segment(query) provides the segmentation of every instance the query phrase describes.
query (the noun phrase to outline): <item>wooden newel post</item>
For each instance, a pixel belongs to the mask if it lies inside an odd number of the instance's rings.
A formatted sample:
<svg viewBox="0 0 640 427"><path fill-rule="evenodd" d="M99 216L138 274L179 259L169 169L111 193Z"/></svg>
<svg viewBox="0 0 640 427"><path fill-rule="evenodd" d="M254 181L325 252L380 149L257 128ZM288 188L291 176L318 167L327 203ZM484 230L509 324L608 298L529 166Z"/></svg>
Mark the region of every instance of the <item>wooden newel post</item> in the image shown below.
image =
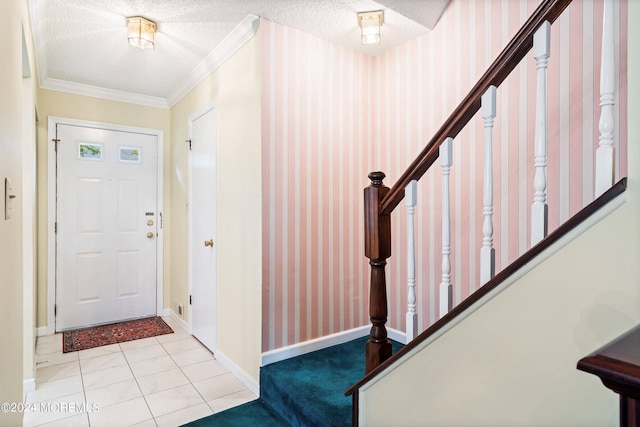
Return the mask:
<svg viewBox="0 0 640 427"><path fill-rule="evenodd" d="M380 215L380 203L390 189L381 183L385 176L384 172L372 172L368 176L372 184L364 190L365 231L365 256L370 259L371 271L370 298L370 318L372 325L369 339L366 344L366 374L371 371L392 355L392 347L387 335L385 325L388 316L385 271L386 261L391 255L391 230L390 215Z"/></svg>

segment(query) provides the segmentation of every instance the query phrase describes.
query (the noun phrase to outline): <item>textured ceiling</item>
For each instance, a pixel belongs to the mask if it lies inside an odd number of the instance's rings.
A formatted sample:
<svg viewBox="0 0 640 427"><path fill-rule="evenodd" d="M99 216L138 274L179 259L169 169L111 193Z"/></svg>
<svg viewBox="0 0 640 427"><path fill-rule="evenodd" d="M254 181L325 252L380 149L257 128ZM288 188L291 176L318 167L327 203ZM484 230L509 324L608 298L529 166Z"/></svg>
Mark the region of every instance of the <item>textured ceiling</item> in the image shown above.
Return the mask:
<svg viewBox="0 0 640 427"><path fill-rule="evenodd" d="M92 0L31 0L31 11L36 49L36 59L41 87L72 86L132 94L156 100L158 105L171 97L173 92L248 15L256 15L281 24L293 27L369 55L374 55L424 34L432 29L446 6L447 0L333 0ZM156 49L143 51L129 46L126 37L126 17L140 15L157 22ZM381 44L366 47L361 44L357 19L357 12L382 9L385 13Z"/></svg>

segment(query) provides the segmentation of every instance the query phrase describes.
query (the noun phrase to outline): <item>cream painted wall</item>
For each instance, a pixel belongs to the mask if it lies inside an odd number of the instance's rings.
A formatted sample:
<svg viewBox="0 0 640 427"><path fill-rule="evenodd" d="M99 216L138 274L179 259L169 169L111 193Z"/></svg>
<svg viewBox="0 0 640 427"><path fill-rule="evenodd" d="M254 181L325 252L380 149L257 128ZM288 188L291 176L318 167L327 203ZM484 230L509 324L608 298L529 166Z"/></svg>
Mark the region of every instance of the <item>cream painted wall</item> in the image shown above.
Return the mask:
<svg viewBox="0 0 640 427"><path fill-rule="evenodd" d="M22 130L23 152L22 156L23 180L23 195L22 199L23 213L23 320L23 365L24 393L31 391L35 385L35 354L36 332L36 308L37 246L36 159L36 113L35 109L38 80L37 82L34 55L34 49L27 8L24 8L23 23L24 44L22 54L23 65L22 70Z"/></svg>
<svg viewBox="0 0 640 427"><path fill-rule="evenodd" d="M457 426L572 425L588 426L617 425L618 397L603 386L597 377L575 370L577 361L640 322L640 266L637 259L640 254L640 148L639 140L640 126L635 118L640 111L640 86L637 79L630 79L628 90L628 188L625 194L626 203L430 345L363 393L360 398L366 425L453 425ZM632 76L640 74L640 30L629 25L628 75ZM640 19L640 3L629 1L629 23Z"/></svg>
<svg viewBox="0 0 640 427"><path fill-rule="evenodd" d="M262 271L261 228L261 37L259 33L255 36L171 109L171 142L172 163L169 169L172 191L172 266L170 307L176 313L178 304L185 307L184 319L188 320L189 313L188 306L188 148L184 141L188 138L188 117L214 100L217 102L218 118L217 164L218 168L217 281L217 311L218 323L217 348L258 382L261 350L261 277Z"/></svg>
<svg viewBox="0 0 640 427"><path fill-rule="evenodd" d="M11 0L3 2L0 18L0 91L2 98L0 106L0 198L2 207L0 211L0 337L4 350L0 352L0 402L18 403L22 401L24 372L23 357L25 341L30 341L32 337L23 337L25 321L24 316L24 278L23 231L32 224L23 224L23 198L25 194L24 176L29 172L24 169L23 157L33 139L29 140L29 135L25 135L23 123L23 113L25 106L24 82L22 75L22 24L29 31L27 3L21 0ZM14 192L19 197L14 200L12 217L6 221L4 215L4 180L6 176L12 180ZM22 413L8 413L0 412L0 425L21 425Z"/></svg>
<svg viewBox="0 0 640 427"><path fill-rule="evenodd" d="M164 170L169 171L171 162L170 139L170 111L166 109L138 105L48 90L41 88L38 92L38 108L39 120L37 129L38 211L38 292L37 323L38 327L47 326L47 277L48 273L47 256L48 241L47 210L48 166L47 162L49 138L48 131L48 117L51 116L163 130L164 134ZM164 185L164 283L165 308L169 305L171 256L171 188L169 174L165 172Z"/></svg>

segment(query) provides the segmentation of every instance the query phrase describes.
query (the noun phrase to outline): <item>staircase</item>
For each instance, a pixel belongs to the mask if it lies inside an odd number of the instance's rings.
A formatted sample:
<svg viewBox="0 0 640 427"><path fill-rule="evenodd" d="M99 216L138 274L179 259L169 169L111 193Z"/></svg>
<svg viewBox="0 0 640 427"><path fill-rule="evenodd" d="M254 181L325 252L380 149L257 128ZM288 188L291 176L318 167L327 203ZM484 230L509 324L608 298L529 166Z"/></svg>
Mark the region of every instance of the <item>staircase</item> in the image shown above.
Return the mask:
<svg viewBox="0 0 640 427"><path fill-rule="evenodd" d="M617 263L599 269L594 259L583 254L595 241L611 254L616 244L626 245L625 229L612 234L602 227L619 221L628 205L626 197L627 179L623 179L460 305L406 346L391 340L392 356L370 374L365 375L365 337L261 367L260 383L261 395L259 400L192 422L190 427L258 425L262 427L296 426L413 425L514 425L514 413L526 420L532 414L518 414L519 408L531 404L536 407L535 422L523 425L543 425L546 413L564 405L570 415L585 413L594 420L594 425L611 425L616 406L613 398L612 414L597 417L580 403L593 390L601 390L601 386L584 375L584 394L566 395L566 376L581 375L572 368L585 350L576 350L568 341L585 331L574 331L575 325L563 318L577 319L587 332L601 321L611 322L611 313L592 313L593 299L603 295L595 286L582 286L590 275L620 280L612 270L622 271L619 265L628 265L635 254L620 254ZM569 270L566 275L577 279L561 285L571 291L552 291L565 277L551 279L544 274L549 264L572 265L585 263L584 268L574 276ZM488 411L506 404L498 414L491 415L492 423L481 422L488 415L476 412L481 405ZM357 411L363 400L376 417L364 416ZM539 400L532 402L527 397L530 387L539 391ZM582 288L581 298L571 297L575 288ZM584 337L585 349L598 347ZM561 367L549 365L550 359L559 359ZM531 377L540 377L545 388L540 389L540 381L532 382ZM455 411L462 401L467 411ZM504 400L494 401L496 393Z"/></svg>
<svg viewBox="0 0 640 427"><path fill-rule="evenodd" d="M366 345L366 376L345 393L354 399L354 425L584 425L591 418L595 425L608 425L610 419L601 401L584 412L570 402L597 402L596 391L573 369L580 354L572 340L580 336L579 346L600 342L579 328L601 328L609 338L615 327L613 320L594 312L594 303L588 299L606 299L608 286L637 296L628 276L611 286L605 278L618 275L624 264L601 253L614 248L616 239L625 240L612 225L616 221L607 216L627 200L619 195L626 189L626 179L613 186L616 173L613 130L617 124L613 112L617 74L613 38L615 1L604 0L600 72L600 104L599 137L595 157L595 177L589 177L596 200L549 234L549 210L559 208L549 202L547 167L551 162L570 163L570 148L565 158L549 158L547 117L551 111L547 97L547 69L551 54L552 26L572 0L543 0L511 41L393 185L386 187L384 171L370 172L371 183L364 191L365 254L371 265L370 300L371 335ZM534 78L536 87L533 177L522 177L510 170L508 179L533 190L530 215L523 214L502 233L499 246L512 229L529 231L531 248L499 272L494 237L494 125L501 86L530 51L535 62ZM451 194L449 184L454 146L469 147L468 139L459 136L475 117L484 129L484 165L477 165L480 172L467 179L483 182L481 221L459 210L455 213L471 223L481 222L481 248L477 259L462 264L462 270L479 267L480 282L471 284L475 292L454 307L451 273ZM414 217L418 182L425 176L437 174L441 184L441 233L441 283L430 298L439 300L439 319L422 333L417 332ZM407 283L407 337L411 342L393 357L387 335L388 306L387 291L398 284L388 283L384 272L393 252L402 252L396 246L392 252L392 230L397 233L398 226L392 226L404 197L407 208L406 231ZM638 314L623 309L632 318L619 323L622 330L637 321ZM627 219L634 208L624 207L624 228L637 229ZM605 302L607 309L620 310L621 300ZM574 239L590 247L587 251L575 248ZM518 150L516 138L501 143ZM558 140L557 145L568 147L569 137ZM435 228L422 232L434 240ZM595 326L589 322L590 315L597 319ZM503 188L499 195L509 199ZM440 170L433 166L439 158Z"/></svg>

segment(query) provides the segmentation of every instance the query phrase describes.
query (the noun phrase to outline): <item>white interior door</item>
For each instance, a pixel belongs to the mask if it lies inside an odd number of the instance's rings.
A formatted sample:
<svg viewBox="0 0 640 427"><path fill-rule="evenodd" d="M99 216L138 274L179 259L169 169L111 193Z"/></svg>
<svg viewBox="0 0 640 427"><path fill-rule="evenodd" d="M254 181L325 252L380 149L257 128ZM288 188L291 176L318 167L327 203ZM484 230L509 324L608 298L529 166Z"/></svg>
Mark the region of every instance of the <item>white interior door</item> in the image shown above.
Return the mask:
<svg viewBox="0 0 640 427"><path fill-rule="evenodd" d="M56 299L56 331L148 316L156 314L156 242L158 222L157 217L157 136L78 126L57 124L57 172Z"/></svg>
<svg viewBox="0 0 640 427"><path fill-rule="evenodd" d="M213 352L216 346L216 320L217 306L216 286L217 274L216 255L217 251L216 236L216 214L217 176L216 159L217 129L216 108L212 105L191 117L189 122L191 143L190 160L190 211L190 308L190 322L192 334Z"/></svg>

